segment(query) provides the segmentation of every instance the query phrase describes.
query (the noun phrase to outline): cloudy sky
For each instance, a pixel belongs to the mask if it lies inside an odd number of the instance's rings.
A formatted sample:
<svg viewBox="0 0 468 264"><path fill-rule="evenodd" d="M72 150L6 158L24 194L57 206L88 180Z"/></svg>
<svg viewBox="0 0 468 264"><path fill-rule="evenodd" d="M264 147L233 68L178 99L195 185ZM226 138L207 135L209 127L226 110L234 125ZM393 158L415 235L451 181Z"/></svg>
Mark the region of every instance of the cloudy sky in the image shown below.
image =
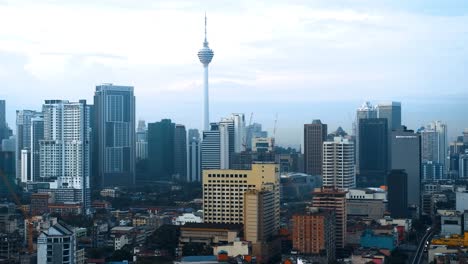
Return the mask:
<svg viewBox="0 0 468 264"><path fill-rule="evenodd" d="M278 113L277 143L285 145L298 145L302 140L302 125L318 117L333 130L339 125L349 132L356 108L364 102L401 101L403 106L403 121L411 128L416 128L434 119L447 121L451 137L460 134L468 123L468 3L463 0L400 0L273 1L233 1L215 0L211 1L101 0L70 0L44 1L0 0L0 98L7 99L8 121L13 126L15 109L39 109L44 99L92 100L95 85L102 83L133 85L137 99L137 118L150 122L170 118L189 127L201 127L202 67L195 54L202 45L204 11L208 13L208 40L215 53L210 69L211 120L215 121L233 112L253 113L253 122L261 122L266 130L272 130Z"/></svg>

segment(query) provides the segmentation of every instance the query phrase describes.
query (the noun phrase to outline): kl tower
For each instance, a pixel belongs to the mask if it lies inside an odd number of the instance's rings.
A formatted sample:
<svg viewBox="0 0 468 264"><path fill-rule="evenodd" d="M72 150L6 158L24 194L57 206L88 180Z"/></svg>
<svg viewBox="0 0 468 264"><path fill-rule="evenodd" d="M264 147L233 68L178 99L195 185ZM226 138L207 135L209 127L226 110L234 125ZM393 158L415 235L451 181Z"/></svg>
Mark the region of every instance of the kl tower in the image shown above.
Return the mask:
<svg viewBox="0 0 468 264"><path fill-rule="evenodd" d="M198 57L204 68L204 84L203 82L204 87L203 116L203 128L202 126L203 131L208 131L209 129L209 103L208 80L208 66L212 59L214 55L214 52L209 48L207 38L207 32L206 28L207 26L207 22L206 13L205 15L205 36L203 44L203 48L200 49L198 53Z"/></svg>

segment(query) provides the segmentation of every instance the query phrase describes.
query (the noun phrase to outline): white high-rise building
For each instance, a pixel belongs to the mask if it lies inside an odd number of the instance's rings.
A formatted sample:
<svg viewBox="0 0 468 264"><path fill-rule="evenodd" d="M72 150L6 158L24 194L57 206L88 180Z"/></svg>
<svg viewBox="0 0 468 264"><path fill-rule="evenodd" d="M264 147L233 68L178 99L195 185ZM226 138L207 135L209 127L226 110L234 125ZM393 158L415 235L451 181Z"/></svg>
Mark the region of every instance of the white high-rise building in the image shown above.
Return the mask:
<svg viewBox="0 0 468 264"><path fill-rule="evenodd" d="M442 164L447 171L448 168L447 164L448 154L448 147L449 143L448 142L447 125L441 121L435 121L430 123L429 127L437 132L438 132L438 162Z"/></svg>
<svg viewBox="0 0 468 264"><path fill-rule="evenodd" d="M421 136L422 145L421 158L422 162L432 161L440 164L444 167L444 171L448 170L448 165L447 161L448 157L448 146L447 125L439 121L432 122L424 128L420 130Z"/></svg>
<svg viewBox="0 0 468 264"><path fill-rule="evenodd" d="M343 137L335 137L333 141L327 141L323 143L323 187L344 188L354 188L356 184L355 181L355 175L356 177L354 162L354 144L346 139L341 138Z"/></svg>
<svg viewBox="0 0 468 264"><path fill-rule="evenodd" d="M146 124L144 120L139 120L136 135L136 159L139 160L147 159L148 157L148 150L147 131Z"/></svg>
<svg viewBox="0 0 468 264"><path fill-rule="evenodd" d="M246 144L246 132L245 119L245 115L240 113L232 113L232 118L234 122L234 151L235 153L239 153L245 150Z"/></svg>
<svg viewBox="0 0 468 264"><path fill-rule="evenodd" d="M90 173L90 136L91 132L90 121L90 108L83 99L78 102L71 102L64 100L46 100L43 106L44 122L44 139L39 141L40 151L40 175L44 178L48 178L57 179L57 189L71 189L80 190L81 194L81 201L75 202L82 202L84 209L88 209L89 203L89 191L90 185L89 181Z"/></svg>
<svg viewBox="0 0 468 264"><path fill-rule="evenodd" d="M208 131L210 122L209 121L209 103L208 80L208 66L210 62L211 62L214 55L214 52L209 48L207 38L207 30L206 32L207 21L206 14L205 16L205 38L203 44L203 48L199 50L198 55L200 61L203 65L204 69L204 93L203 116L203 128L202 126L203 131Z"/></svg>

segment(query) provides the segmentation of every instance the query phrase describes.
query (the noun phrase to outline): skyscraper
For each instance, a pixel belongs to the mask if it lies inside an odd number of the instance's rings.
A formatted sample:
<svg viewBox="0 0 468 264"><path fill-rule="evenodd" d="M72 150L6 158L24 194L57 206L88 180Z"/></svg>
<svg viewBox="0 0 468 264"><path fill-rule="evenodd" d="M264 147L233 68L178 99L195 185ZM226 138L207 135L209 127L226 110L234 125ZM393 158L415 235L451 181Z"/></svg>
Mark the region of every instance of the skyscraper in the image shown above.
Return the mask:
<svg viewBox="0 0 468 264"><path fill-rule="evenodd" d="M206 31L207 23L207 19L205 14L205 38L203 44L203 48L199 50L198 55L198 57L204 68L204 95L203 118L203 125L202 129L205 131L208 131L210 122L209 121L209 103L208 80L208 66L210 62L211 62L214 55L213 51L209 48L207 38L207 29Z"/></svg>
<svg viewBox="0 0 468 264"><path fill-rule="evenodd" d="M420 207L421 169L421 139L419 134L415 134L413 130L408 130L403 125L398 129L392 131L391 138L391 170L404 170L407 175L407 186L411 186L411 188L407 190L407 198L408 206Z"/></svg>
<svg viewBox="0 0 468 264"><path fill-rule="evenodd" d="M6 116L6 104L5 100L0 100L0 142L4 139L8 139L10 135L7 135L7 131Z"/></svg>
<svg viewBox="0 0 468 264"><path fill-rule="evenodd" d="M358 181L360 187L378 187L385 184L385 180L388 170L388 138L387 119L377 118L371 118L367 119L361 119L359 123L359 161L360 171Z"/></svg>
<svg viewBox="0 0 468 264"><path fill-rule="evenodd" d="M46 100L43 106L43 111L44 139L39 140L40 162L40 175L42 178L57 179L57 189L66 189L70 191L79 190L80 194L80 201L74 202L81 202L85 211L88 212L90 204L90 172L91 168L90 147L91 134L90 117L90 108L83 99L78 102L71 102L64 100Z"/></svg>
<svg viewBox="0 0 468 264"><path fill-rule="evenodd" d="M336 249L342 249L345 245L347 230L346 226L347 222L347 215L346 192L342 191L332 188L324 188L320 189L316 188L313 194L312 206L317 208L333 210L335 213L335 221Z"/></svg>
<svg viewBox="0 0 468 264"><path fill-rule="evenodd" d="M322 175L323 146L323 142L326 141L327 135L327 124L322 124L320 120L313 120L312 124L304 124L304 157L305 173L313 175Z"/></svg>
<svg viewBox="0 0 468 264"><path fill-rule="evenodd" d="M268 137L268 135L267 131L262 131L262 125L258 123L254 123L252 124L247 126L246 129L246 148L251 149L252 145L252 140L255 138L259 137L264 138Z"/></svg>
<svg viewBox="0 0 468 264"><path fill-rule="evenodd" d="M438 132L433 129L427 128L425 128L420 131L422 143L422 152L421 154L422 158L422 162L426 162L428 161L435 162L439 163L439 137Z"/></svg>
<svg viewBox="0 0 468 264"><path fill-rule="evenodd" d="M136 134L136 159L139 160L147 159L148 155L147 131L146 124L144 120L139 120L138 122L138 126Z"/></svg>
<svg viewBox="0 0 468 264"><path fill-rule="evenodd" d="M231 118L224 118L219 122L220 144L220 169L230 169L230 161L235 151L235 131L234 120Z"/></svg>
<svg viewBox="0 0 468 264"><path fill-rule="evenodd" d="M447 125L441 121L434 121L429 125L431 129L435 130L438 134L438 162L442 164L446 170L448 169L447 162L448 151L448 147L449 143L448 142Z"/></svg>
<svg viewBox="0 0 468 264"><path fill-rule="evenodd" d="M44 139L44 119L42 115L43 114L39 114L31 119L31 133L30 162L31 177L33 181L40 181L41 178L40 173L40 146L39 142Z"/></svg>
<svg viewBox="0 0 468 264"><path fill-rule="evenodd" d="M5 100L0 100L0 127L2 127L6 126L6 104ZM4 138L0 138L0 140L2 139Z"/></svg>
<svg viewBox="0 0 468 264"><path fill-rule="evenodd" d="M467 151L466 149L465 154L461 154L459 158L459 177L462 179L467 179L468 177L468 149Z"/></svg>
<svg viewBox="0 0 468 264"><path fill-rule="evenodd" d="M397 218L408 218L408 193L412 191L413 188L408 185L408 176L404 170L391 170L388 176L388 209L390 212L392 217Z"/></svg>
<svg viewBox="0 0 468 264"><path fill-rule="evenodd" d="M148 156L151 174L154 178L149 180L170 181L174 173L174 164L175 150L174 146L175 138L175 124L169 119L163 119L159 122L151 123L148 124Z"/></svg>
<svg viewBox="0 0 468 264"><path fill-rule="evenodd" d="M389 102L387 103L379 103L377 106L378 118L382 118L387 119L388 139L388 150L387 148L388 154L387 156L388 160L388 165L390 168L391 164L392 152L391 147L392 149L391 139L392 131L395 130L400 129L401 125L401 102Z"/></svg>
<svg viewBox="0 0 468 264"><path fill-rule="evenodd" d="M245 150L246 144L245 139L246 141L246 135L245 118L244 114L240 113L234 113L232 114L232 118L234 125L234 152L236 153L240 153L240 152Z"/></svg>
<svg viewBox="0 0 468 264"><path fill-rule="evenodd" d="M339 137L335 137L334 141L327 141L323 143L323 187L344 188L353 188L356 186L355 179L354 150L354 144L346 139Z"/></svg>
<svg viewBox="0 0 468 264"><path fill-rule="evenodd" d="M175 128L174 143L174 173L178 178L178 179L183 181L187 181L187 135L186 130L184 125L176 124Z"/></svg>
<svg viewBox="0 0 468 264"><path fill-rule="evenodd" d="M399 102L391 102L387 103L379 103L377 106L378 118L386 118L388 122L388 127L389 131L399 129L401 125L402 116L401 107L401 103Z"/></svg>
<svg viewBox="0 0 468 264"><path fill-rule="evenodd" d="M187 182L197 182L201 181L201 144L199 132L197 129L189 129L188 134L188 153L187 155L188 159L187 163L188 171L188 175Z"/></svg>
<svg viewBox="0 0 468 264"><path fill-rule="evenodd" d="M43 113L30 110L16 110L16 125L17 141L15 154L16 156L16 177L18 182L21 182L23 180L28 181L32 181L31 175L22 175L22 171L30 171L28 170L23 170L20 168L27 168L31 164L23 164L22 157L22 150L30 150L32 137L31 134L32 129L31 126L31 119L42 114Z"/></svg>
<svg viewBox="0 0 468 264"><path fill-rule="evenodd" d="M201 145L201 166L202 170L211 169L221 169L221 157L220 150L221 152L220 143L220 132L218 123L211 123L211 129L208 131L203 131L203 137Z"/></svg>
<svg viewBox="0 0 468 264"><path fill-rule="evenodd" d="M96 163L95 170L96 184L101 187L112 186L124 186L133 185L135 181L135 105L134 88L130 86L117 86L110 84L103 84L96 87L94 99L94 126L95 130L94 143L95 145L93 153L97 156L93 159Z"/></svg>
<svg viewBox="0 0 468 264"><path fill-rule="evenodd" d="M359 130L360 120L365 119L373 118L377 118L377 109L369 102L364 102L362 106L357 109L356 116L356 120L354 124L354 128L355 142L356 142L355 146L356 168L357 173L359 173L360 168L359 161L360 152L359 147L360 149L359 138Z"/></svg>

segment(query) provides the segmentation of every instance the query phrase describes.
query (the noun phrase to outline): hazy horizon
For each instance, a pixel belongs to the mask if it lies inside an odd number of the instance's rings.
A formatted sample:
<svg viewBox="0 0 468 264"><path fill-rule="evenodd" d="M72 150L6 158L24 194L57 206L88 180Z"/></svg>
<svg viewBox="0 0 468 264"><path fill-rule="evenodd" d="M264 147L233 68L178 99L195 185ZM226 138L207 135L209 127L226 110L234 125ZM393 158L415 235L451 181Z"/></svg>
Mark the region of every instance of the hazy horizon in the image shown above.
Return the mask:
<svg viewBox="0 0 468 264"><path fill-rule="evenodd" d="M208 17L208 41L215 54L210 67L210 115L212 123L233 112L245 113L247 123L253 111L253 122L261 123L271 134L275 117L278 112L277 144L297 147L302 141L303 124L318 118L329 125L329 133L341 125L350 134L356 110L364 101L379 102L402 101L402 122L413 130L436 119L447 123L451 140L468 127L467 109L468 97L466 66L468 62L468 5L462 1L371 1L290 1L286 4L281 1L241 1L234 4L227 1L205 1L201 4L184 1L143 1L108 0L97 3L93 1L0 1L0 52L0 99L7 100L7 122L14 129L16 109L40 110L45 99L88 100L91 105L95 86L102 83L135 86L137 118L151 123L167 117L190 128L200 128L202 123L202 66L197 57L197 51L202 47L204 12Z"/></svg>

